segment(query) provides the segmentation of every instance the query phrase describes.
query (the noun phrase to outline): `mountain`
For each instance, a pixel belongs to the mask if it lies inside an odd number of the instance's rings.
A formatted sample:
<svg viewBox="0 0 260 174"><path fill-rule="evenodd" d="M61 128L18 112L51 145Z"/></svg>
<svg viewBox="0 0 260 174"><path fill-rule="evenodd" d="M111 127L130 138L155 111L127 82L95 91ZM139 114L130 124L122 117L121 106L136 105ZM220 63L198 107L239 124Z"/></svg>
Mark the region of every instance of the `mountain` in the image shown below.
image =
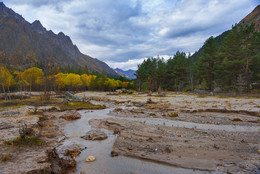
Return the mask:
<svg viewBox="0 0 260 174"><path fill-rule="evenodd" d="M243 19L240 21L238 25L251 25L249 24L253 23L255 24L255 28L259 31L260 31L260 5L258 5L254 10Z"/></svg>
<svg viewBox="0 0 260 174"><path fill-rule="evenodd" d="M260 5L258 5L254 10L239 22L238 25L243 26L249 25L253 23L255 24L255 29L259 31L260 31ZM228 34L231 31L229 30L224 32L218 36L214 38L218 45L219 46L221 46L223 43L224 39ZM191 57L194 62L198 59L199 56L201 56L201 53L204 49L204 44L200 49L193 54L192 57Z"/></svg>
<svg viewBox="0 0 260 174"><path fill-rule="evenodd" d="M117 72L118 72L119 75L122 74L121 77L122 75L128 78L131 77L129 78L134 79L137 77L135 75L136 71L130 69L126 71L122 70L118 68L115 68L117 69L113 69Z"/></svg>
<svg viewBox="0 0 260 174"><path fill-rule="evenodd" d="M4 51L8 55L10 64L18 68L23 69L34 59L36 59L38 64L42 64L46 63L47 58L54 65L63 67L68 65L76 67L83 67L87 66L90 71L94 71L101 72L105 71L107 75L118 76L116 72L103 62L99 60L83 54L80 52L76 45L73 44L70 37L61 32L57 34L53 33L51 30L47 31L42 25L40 21L37 20L32 23L27 22L22 16L16 13L11 9L5 6L3 2L0 2L0 51Z"/></svg>

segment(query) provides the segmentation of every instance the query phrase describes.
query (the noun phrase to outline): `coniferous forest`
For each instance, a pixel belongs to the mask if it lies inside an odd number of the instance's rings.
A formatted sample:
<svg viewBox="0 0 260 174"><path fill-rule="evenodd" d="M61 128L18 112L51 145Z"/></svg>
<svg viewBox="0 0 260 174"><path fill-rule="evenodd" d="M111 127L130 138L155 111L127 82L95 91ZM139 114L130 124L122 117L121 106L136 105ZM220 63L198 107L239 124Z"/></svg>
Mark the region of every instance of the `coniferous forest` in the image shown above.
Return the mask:
<svg viewBox="0 0 260 174"><path fill-rule="evenodd" d="M179 91L192 91L196 89L212 91L235 92L247 92L259 90L260 86L260 31L255 30L254 23L249 26L242 26L236 25L230 30L215 38L211 37L206 40L202 48L197 52L191 56L183 52L177 51L175 55L166 61L162 58L149 58L139 65L136 74L137 79L136 81L136 85L139 90L148 90L155 91L159 89Z"/></svg>

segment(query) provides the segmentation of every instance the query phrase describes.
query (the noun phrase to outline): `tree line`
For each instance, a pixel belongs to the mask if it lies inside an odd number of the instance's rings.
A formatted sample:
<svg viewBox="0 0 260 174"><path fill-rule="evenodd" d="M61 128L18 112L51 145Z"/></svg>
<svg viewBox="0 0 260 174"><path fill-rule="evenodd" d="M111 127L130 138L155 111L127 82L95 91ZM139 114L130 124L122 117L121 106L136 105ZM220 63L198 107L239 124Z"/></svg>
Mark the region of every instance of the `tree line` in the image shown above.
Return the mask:
<svg viewBox="0 0 260 174"><path fill-rule="evenodd" d="M84 70L76 69L82 73L77 74L75 73L65 72L66 73L61 72L62 68L56 67L49 67L47 71L37 67L32 67L28 68L23 71L12 70L0 65L0 83L1 87L0 92L3 92L5 95L5 99L9 99L7 94L11 91L43 91L47 92L48 91L81 90L92 90L113 91L120 88L133 89L133 81L128 80L123 78L117 79L119 78L112 78L108 77L103 73L99 73L95 72L87 74Z"/></svg>
<svg viewBox="0 0 260 174"><path fill-rule="evenodd" d="M192 91L195 89L200 89L212 91L217 88L225 91L248 92L253 89L260 89L260 32L255 30L254 24L247 26L234 26L230 31L226 32L223 39L220 44L219 37L217 38L211 37L206 40L200 52L200 55L196 58L183 52L177 51L175 55L166 61L162 58L149 58L139 65L136 74L137 79L135 85L140 90L150 90L155 91L159 89L181 91Z"/></svg>

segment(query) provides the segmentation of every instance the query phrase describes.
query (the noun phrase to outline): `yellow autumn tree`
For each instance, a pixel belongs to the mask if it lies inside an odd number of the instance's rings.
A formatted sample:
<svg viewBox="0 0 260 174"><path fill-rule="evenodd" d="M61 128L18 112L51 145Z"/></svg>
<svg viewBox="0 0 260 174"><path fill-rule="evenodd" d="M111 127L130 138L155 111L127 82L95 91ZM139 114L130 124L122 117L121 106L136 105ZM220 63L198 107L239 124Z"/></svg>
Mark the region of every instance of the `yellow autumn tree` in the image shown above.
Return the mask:
<svg viewBox="0 0 260 174"><path fill-rule="evenodd" d="M55 81L59 89L61 89L65 87L65 80L68 75L69 74L59 73L55 75Z"/></svg>
<svg viewBox="0 0 260 174"><path fill-rule="evenodd" d="M92 81L93 81L97 78L96 77L95 75L91 75L83 74L82 73L81 78L83 85L84 86L89 88Z"/></svg>
<svg viewBox="0 0 260 174"><path fill-rule="evenodd" d="M14 71L13 73L15 76L15 81L18 86L19 84L20 91L22 91L22 88L27 85L28 85L26 81L24 80L22 76L22 72L18 71Z"/></svg>
<svg viewBox="0 0 260 174"><path fill-rule="evenodd" d="M22 77L27 83L30 87L30 92L32 89L36 89L37 85L41 85L42 83L43 78L44 74L42 70L42 69L35 67L34 67L26 69L22 74Z"/></svg>
<svg viewBox="0 0 260 174"><path fill-rule="evenodd" d="M129 82L122 82L122 88L127 88Z"/></svg>
<svg viewBox="0 0 260 174"><path fill-rule="evenodd" d="M10 87L14 82L14 78L13 76L8 69L4 68L5 67L0 67L0 82L1 86L8 87Z"/></svg>
<svg viewBox="0 0 260 174"><path fill-rule="evenodd" d="M81 80L80 75L72 73L69 73L65 79L64 83L66 83L64 84L70 87L79 87L83 85L82 81Z"/></svg>
<svg viewBox="0 0 260 174"><path fill-rule="evenodd" d="M104 84L109 90L114 90L118 87L120 86L119 80L118 80L107 78Z"/></svg>
<svg viewBox="0 0 260 174"><path fill-rule="evenodd" d="M2 88L3 92L5 95L5 100L9 99L8 98L7 92L10 92L9 88L12 84L12 82L14 82L13 76L12 75L9 71L9 70L3 67L0 67L0 84Z"/></svg>

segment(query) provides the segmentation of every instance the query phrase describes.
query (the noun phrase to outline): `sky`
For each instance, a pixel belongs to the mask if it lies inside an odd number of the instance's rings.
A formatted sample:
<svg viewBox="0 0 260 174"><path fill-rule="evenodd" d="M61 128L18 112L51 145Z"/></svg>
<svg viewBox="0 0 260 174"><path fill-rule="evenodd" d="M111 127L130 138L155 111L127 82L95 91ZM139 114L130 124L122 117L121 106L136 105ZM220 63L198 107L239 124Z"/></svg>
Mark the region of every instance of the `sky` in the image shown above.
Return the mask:
<svg viewBox="0 0 260 174"><path fill-rule="evenodd" d="M42 24L47 30L51 30L57 34L61 31L72 38L73 43L77 45L81 52L85 54L103 61L113 68L132 69L136 70L138 65L147 57L161 56L166 59L175 54L177 50L189 53L193 53L199 49L203 44L205 40L211 36L216 36L227 30L231 29L232 25L237 23L253 10L256 6L260 4L260 0L0 0L8 7L20 14L31 23L36 20L40 20Z"/></svg>

